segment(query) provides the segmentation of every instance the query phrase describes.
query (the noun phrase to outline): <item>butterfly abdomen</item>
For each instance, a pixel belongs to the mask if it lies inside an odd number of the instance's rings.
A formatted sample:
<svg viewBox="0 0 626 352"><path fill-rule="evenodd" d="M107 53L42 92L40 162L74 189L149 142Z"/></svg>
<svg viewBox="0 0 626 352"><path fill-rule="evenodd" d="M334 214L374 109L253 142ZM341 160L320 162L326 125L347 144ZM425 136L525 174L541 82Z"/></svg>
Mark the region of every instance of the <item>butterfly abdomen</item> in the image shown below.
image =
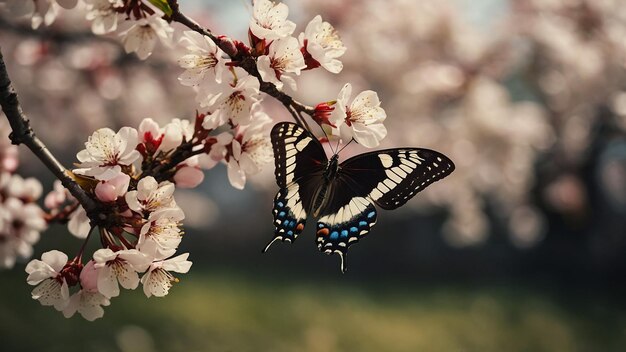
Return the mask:
<svg viewBox="0 0 626 352"><path fill-rule="evenodd" d="M331 183L336 177L339 169L338 164L338 155L335 154L328 162L323 174L323 183L316 191L313 197L313 204L311 212L314 217L318 217L321 212L327 204L329 200L330 196L328 192Z"/></svg>

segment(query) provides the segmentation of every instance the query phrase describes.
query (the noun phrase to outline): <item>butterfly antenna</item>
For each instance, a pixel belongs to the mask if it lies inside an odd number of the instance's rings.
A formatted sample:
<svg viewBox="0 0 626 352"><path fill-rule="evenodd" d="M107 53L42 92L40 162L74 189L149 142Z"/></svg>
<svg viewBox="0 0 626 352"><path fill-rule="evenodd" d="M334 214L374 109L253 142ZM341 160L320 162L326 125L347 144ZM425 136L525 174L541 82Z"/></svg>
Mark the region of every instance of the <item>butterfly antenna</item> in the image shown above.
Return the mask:
<svg viewBox="0 0 626 352"><path fill-rule="evenodd" d="M338 150L336 154L340 153L343 150L354 141L355 141L353 137L352 139L339 150Z"/></svg>
<svg viewBox="0 0 626 352"><path fill-rule="evenodd" d="M274 242L280 238L281 237L274 237L267 245L262 251L262 253L263 253L267 252L270 247Z"/></svg>
<svg viewBox="0 0 626 352"><path fill-rule="evenodd" d="M333 149L332 144L330 140L328 135L321 124L320 123L320 127L326 139L327 140L332 153L335 154L336 154L334 150Z"/></svg>
<svg viewBox="0 0 626 352"><path fill-rule="evenodd" d="M340 268L342 273L343 273L344 275L347 270L347 253L344 253L340 251L337 251L340 257Z"/></svg>

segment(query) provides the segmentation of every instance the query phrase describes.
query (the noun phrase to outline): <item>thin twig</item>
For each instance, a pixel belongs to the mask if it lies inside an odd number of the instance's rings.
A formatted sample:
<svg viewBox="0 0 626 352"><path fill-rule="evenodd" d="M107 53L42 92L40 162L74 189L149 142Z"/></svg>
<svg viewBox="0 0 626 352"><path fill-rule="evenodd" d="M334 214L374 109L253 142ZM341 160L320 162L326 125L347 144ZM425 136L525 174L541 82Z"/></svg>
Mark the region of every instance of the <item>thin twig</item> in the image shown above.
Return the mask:
<svg viewBox="0 0 626 352"><path fill-rule="evenodd" d="M43 163L62 183L67 190L78 200L92 220L96 218L96 214L98 210L98 205L72 178L69 172L54 156L40 139L35 134L30 125L29 121L25 115L21 107L16 93L11 83L6 67L2 53L0 48L0 105L9 122L12 129L10 136L12 143L16 145L25 144Z"/></svg>

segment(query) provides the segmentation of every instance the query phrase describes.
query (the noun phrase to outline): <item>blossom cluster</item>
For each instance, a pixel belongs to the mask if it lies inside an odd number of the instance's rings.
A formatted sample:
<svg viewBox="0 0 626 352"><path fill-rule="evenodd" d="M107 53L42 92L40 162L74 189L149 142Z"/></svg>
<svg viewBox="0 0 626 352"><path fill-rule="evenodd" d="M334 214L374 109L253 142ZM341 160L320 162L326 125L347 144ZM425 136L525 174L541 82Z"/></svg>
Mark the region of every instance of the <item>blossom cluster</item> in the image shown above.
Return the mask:
<svg viewBox="0 0 626 352"><path fill-rule="evenodd" d="M174 199L175 183L168 180L158 182L153 176L147 175L153 166L161 162L160 157L186 142L185 129L189 123L176 120L161 129L152 119L146 119L139 128L143 133L141 139L137 130L130 127L122 127L117 133L107 128L98 129L89 137L84 149L77 154L79 162L73 172L78 183L92 194L101 206L99 212L102 222L95 225L80 204L76 206L69 216L68 227L73 234L86 240L96 229L103 247L94 252L91 259L83 264L84 246L74 258L69 261L67 255L58 251L45 252L40 260L33 260L27 265L28 283L36 286L32 293L33 298L38 300L44 305L51 305L68 317L78 312L87 320L93 320L102 316L104 312L102 306L110 305L110 299L120 294L119 286L128 289L136 289L141 281L145 295L161 297L167 294L173 283L179 281L171 272L186 273L192 266L187 253L175 256L183 235L181 224L185 215ZM203 179L193 172L186 171L191 162L187 160L185 164L175 165L171 179L186 186L195 186ZM57 186L46 198L46 206L53 208L62 208L67 202L75 203L75 199L67 196L64 189ZM75 286L76 290L70 296L70 288Z"/></svg>
<svg viewBox="0 0 626 352"><path fill-rule="evenodd" d="M18 259L29 259L33 252L33 245L39 241L40 233L47 228L45 213L36 203L43 191L41 183L35 178L24 178L15 173L18 166L18 158L16 146L11 145L8 136L9 132L6 120L1 120L0 125L0 133L4 138L0 140L0 269L9 269L13 267Z"/></svg>

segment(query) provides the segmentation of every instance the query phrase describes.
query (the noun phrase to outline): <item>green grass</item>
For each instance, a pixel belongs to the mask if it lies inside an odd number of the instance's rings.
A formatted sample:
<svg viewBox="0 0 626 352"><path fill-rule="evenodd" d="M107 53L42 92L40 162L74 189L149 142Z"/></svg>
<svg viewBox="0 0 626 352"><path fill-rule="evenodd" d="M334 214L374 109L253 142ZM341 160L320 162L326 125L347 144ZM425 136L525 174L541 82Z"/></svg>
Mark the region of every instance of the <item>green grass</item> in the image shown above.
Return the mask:
<svg viewBox="0 0 626 352"><path fill-rule="evenodd" d="M276 278L269 280L230 274L203 274L197 270L172 289L169 297L145 299L141 291L124 292L107 307L104 318L90 324L78 317L67 319L50 307L42 307L28 296L30 289L16 271L0 275L0 350L7 351L298 351L616 351L626 349L626 312L620 301L607 299L603 293L568 298L566 303L547 291L521 287L499 286L436 285L408 287L399 283L358 284L346 282L292 282Z"/></svg>

